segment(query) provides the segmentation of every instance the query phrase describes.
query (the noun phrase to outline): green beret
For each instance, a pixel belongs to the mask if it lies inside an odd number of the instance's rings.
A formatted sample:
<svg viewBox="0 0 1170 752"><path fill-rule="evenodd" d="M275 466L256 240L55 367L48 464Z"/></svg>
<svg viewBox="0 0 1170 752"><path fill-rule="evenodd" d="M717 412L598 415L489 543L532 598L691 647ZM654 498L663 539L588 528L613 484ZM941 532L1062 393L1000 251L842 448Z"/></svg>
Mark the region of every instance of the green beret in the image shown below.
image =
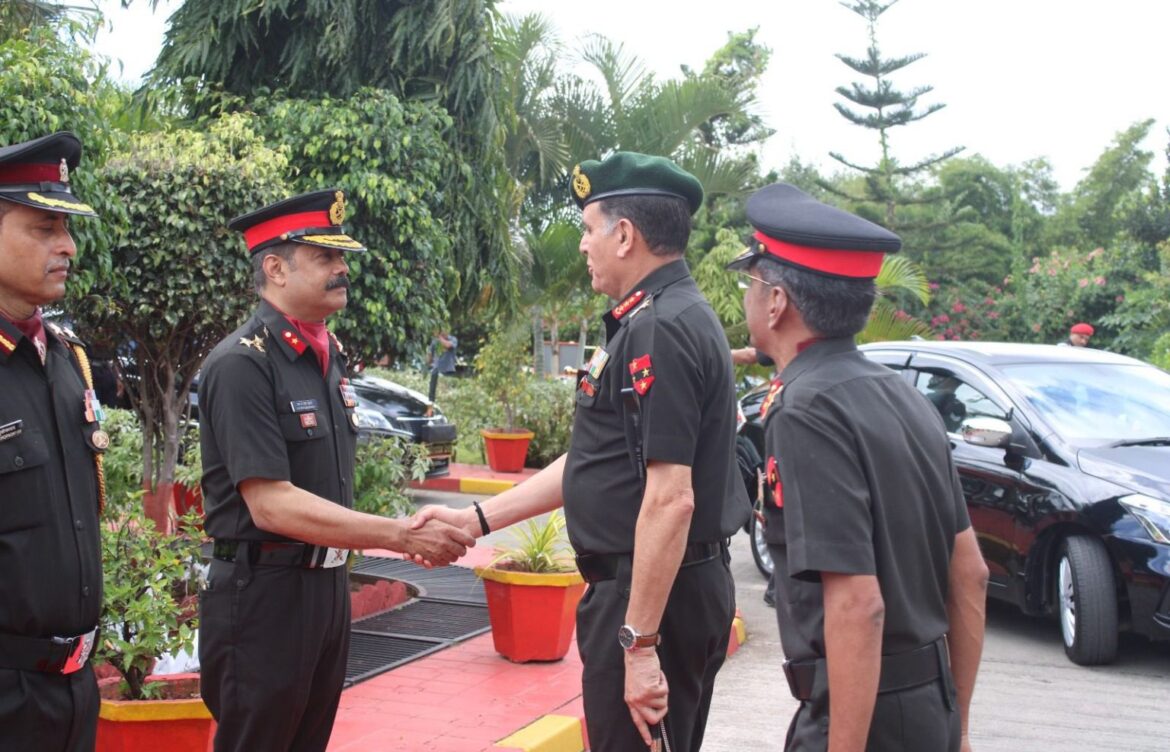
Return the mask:
<svg viewBox="0 0 1170 752"><path fill-rule="evenodd" d="M589 160L574 166L571 178L571 188L574 199L581 208L596 200L618 196L667 196L680 198L687 202L691 215L700 207L703 197L703 188L698 180L669 159L632 152L617 152L603 161Z"/></svg>

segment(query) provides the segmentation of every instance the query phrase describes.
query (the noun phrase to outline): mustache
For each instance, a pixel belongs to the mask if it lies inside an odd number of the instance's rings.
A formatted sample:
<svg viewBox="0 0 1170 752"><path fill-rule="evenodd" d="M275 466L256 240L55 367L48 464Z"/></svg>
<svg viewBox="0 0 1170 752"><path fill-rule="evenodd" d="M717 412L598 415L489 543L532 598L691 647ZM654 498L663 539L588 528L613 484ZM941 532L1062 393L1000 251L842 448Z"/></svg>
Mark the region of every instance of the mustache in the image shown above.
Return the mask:
<svg viewBox="0 0 1170 752"><path fill-rule="evenodd" d="M325 289L327 291L339 288L344 288L349 289L350 283L347 276L339 275L330 279L327 283Z"/></svg>
<svg viewBox="0 0 1170 752"><path fill-rule="evenodd" d="M71 263L67 260L61 262L49 264L46 268L46 273L54 273L60 271L64 271L68 272L71 268Z"/></svg>

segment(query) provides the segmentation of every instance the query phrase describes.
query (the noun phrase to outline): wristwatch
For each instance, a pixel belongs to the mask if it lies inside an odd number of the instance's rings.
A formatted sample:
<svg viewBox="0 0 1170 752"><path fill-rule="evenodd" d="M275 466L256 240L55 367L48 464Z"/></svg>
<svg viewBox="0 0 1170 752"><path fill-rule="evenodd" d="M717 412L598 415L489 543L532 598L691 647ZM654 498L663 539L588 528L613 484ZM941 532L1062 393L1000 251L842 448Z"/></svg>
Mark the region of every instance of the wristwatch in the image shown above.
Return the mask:
<svg viewBox="0 0 1170 752"><path fill-rule="evenodd" d="M640 648L659 646L661 639L659 633L642 634L633 627L627 624L623 624L618 631L618 641L622 648L627 651L631 651Z"/></svg>

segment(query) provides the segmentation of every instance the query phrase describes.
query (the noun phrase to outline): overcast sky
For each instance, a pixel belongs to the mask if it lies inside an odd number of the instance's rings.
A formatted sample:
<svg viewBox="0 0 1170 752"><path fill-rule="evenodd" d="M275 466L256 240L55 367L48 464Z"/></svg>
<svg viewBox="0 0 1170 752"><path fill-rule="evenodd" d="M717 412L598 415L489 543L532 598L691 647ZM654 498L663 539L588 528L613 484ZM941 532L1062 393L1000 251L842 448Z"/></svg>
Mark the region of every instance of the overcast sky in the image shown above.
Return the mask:
<svg viewBox="0 0 1170 752"><path fill-rule="evenodd" d="M893 75L894 87L906 91L923 84L935 87L920 104L945 103L947 107L920 122L892 131L892 150L905 163L956 146L966 146L968 155L980 153L1001 167L1047 156L1063 188L1070 189L1119 132L1140 119L1155 118L1156 124L1144 147L1155 152L1157 173L1165 169L1170 97L1167 93L1165 53L1170 11L1168 0L902 0L881 17L877 39L885 57L922 52L927 56ZM503 0L497 7L509 14L542 13L553 22L570 51L587 33L598 32L626 45L659 77L676 77L681 63L697 68L726 41L728 32L760 27L756 39L772 49L772 58L759 93L758 111L775 133L762 152L764 167L780 167L793 155L831 171L836 166L827 153L836 150L854 162L871 163L877 158L876 136L844 120L832 106L840 98L833 89L860 79L833 55L863 56L867 43L864 21L833 0L719 0L709 3L645 0L594 0L580 4L552 0ZM98 39L97 51L122 62L124 79L135 82L151 65L157 54L170 10L181 4L175 0L161 0L156 15L140 0L128 11L119 10L117 0L100 0L113 29Z"/></svg>

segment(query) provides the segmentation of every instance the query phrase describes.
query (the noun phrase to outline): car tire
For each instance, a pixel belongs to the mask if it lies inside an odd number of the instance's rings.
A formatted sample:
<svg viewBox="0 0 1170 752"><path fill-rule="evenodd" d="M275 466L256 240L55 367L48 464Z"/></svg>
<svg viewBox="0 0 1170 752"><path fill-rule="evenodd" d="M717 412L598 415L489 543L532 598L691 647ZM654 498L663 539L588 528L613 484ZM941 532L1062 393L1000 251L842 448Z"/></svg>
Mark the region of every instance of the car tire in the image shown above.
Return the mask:
<svg viewBox="0 0 1170 752"><path fill-rule="evenodd" d="M773 572L773 563L771 555L764 537L764 528L753 511L748 524L748 531L752 556L757 567L764 577L770 579Z"/></svg>
<svg viewBox="0 0 1170 752"><path fill-rule="evenodd" d="M1069 536L1062 544L1057 564L1056 580L1058 611L1065 651L1070 660L1080 665L1100 665L1112 662L1116 658L1118 641L1118 605L1112 563L1103 543L1094 537L1084 536Z"/></svg>

